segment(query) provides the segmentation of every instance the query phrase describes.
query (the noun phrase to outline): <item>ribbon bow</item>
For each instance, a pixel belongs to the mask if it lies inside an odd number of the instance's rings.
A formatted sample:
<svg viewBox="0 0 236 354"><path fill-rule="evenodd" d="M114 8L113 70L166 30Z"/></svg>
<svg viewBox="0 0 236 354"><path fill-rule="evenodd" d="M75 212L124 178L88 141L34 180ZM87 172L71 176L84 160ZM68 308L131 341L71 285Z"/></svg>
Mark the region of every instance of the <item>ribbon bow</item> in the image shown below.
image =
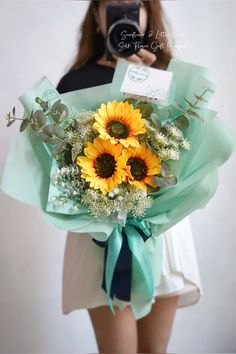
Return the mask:
<svg viewBox="0 0 236 354"><path fill-rule="evenodd" d="M124 227L119 224L116 225L109 237L106 241L100 241L93 239L94 242L100 246L105 248L102 287L105 291L107 296L107 301L113 314L115 314L112 302L114 295L118 299L127 301L131 301L131 293L135 293L141 299L141 302L146 303L152 301L154 289L153 278L151 263L146 250L144 243L152 234L151 230L146 221L140 221L129 217Z"/></svg>

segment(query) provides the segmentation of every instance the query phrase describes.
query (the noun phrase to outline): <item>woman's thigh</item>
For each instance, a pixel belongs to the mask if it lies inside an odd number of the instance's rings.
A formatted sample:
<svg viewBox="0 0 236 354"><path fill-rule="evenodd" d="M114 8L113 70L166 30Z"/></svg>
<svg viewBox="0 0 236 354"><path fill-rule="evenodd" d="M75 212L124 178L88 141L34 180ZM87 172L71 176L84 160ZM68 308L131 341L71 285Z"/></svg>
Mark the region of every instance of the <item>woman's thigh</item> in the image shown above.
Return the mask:
<svg viewBox="0 0 236 354"><path fill-rule="evenodd" d="M88 309L89 315L93 326L98 348L99 353L137 353L137 332L136 321L133 315L131 307L128 304L122 311L118 306L114 306L115 312L116 310L116 315L113 315L110 309L107 305L97 307Z"/></svg>
<svg viewBox="0 0 236 354"><path fill-rule="evenodd" d="M171 334L176 311L178 300L178 296L174 295L176 296L155 297L155 303L152 304L152 308L149 314L141 319L137 320L138 342L138 353L166 353L168 344Z"/></svg>

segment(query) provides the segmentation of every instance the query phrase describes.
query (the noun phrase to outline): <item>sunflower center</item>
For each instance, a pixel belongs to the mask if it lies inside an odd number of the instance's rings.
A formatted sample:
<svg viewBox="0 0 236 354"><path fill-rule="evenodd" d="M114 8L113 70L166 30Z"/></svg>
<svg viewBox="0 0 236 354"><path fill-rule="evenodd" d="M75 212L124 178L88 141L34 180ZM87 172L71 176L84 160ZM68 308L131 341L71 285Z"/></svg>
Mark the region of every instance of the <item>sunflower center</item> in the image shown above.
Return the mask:
<svg viewBox="0 0 236 354"><path fill-rule="evenodd" d="M113 137L118 138L122 138L124 139L128 137L129 133L129 129L127 125L122 122L118 120L112 120L108 122L107 126L107 130L110 136Z"/></svg>
<svg viewBox="0 0 236 354"><path fill-rule="evenodd" d="M114 173L116 165L115 157L107 153L105 153L96 158L95 163L95 170L98 176L103 178L107 178L111 177Z"/></svg>
<svg viewBox="0 0 236 354"><path fill-rule="evenodd" d="M131 169L131 173L135 180L141 180L145 178L147 174L147 166L144 160L138 157L132 157L128 159L127 164L131 166L130 171Z"/></svg>

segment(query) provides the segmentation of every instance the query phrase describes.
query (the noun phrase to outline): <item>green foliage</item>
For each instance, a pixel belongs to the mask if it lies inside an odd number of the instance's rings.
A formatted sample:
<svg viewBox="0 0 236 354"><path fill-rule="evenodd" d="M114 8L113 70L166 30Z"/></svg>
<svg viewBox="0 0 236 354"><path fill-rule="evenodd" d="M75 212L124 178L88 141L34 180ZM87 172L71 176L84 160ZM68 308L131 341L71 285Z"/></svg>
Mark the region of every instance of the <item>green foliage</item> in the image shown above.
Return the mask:
<svg viewBox="0 0 236 354"><path fill-rule="evenodd" d="M177 121L176 119L175 126L177 126L179 129L183 130L181 129L185 129L189 127L189 122L188 118L184 115L180 117L179 117Z"/></svg>
<svg viewBox="0 0 236 354"><path fill-rule="evenodd" d="M169 164L166 162L162 161L161 164L161 174L164 178L165 177L169 174L171 173L171 169Z"/></svg>
<svg viewBox="0 0 236 354"><path fill-rule="evenodd" d="M16 110L14 106L11 113L10 111L6 116L7 121L8 119L7 127L11 126L16 120L21 120L20 132L22 132L29 127L35 131L35 132L43 142L54 145L52 151L55 158L59 154L64 152L68 144L65 140L65 130L60 124L66 121L69 115L69 111L68 107L59 100L57 101L50 107L48 101L43 101L40 97L36 97L35 102L39 104L41 108L34 111L32 110L30 115L23 118L18 118L15 116Z"/></svg>
<svg viewBox="0 0 236 354"><path fill-rule="evenodd" d="M42 141L43 141L50 144L58 144L61 142L63 142L64 135L65 135L64 131L65 130L58 125L54 124L50 124L45 126L44 126L41 131L40 130L38 134Z"/></svg>
<svg viewBox="0 0 236 354"><path fill-rule="evenodd" d="M20 127L20 132L22 132L27 128L31 121L29 121L31 120L27 118L23 120Z"/></svg>
<svg viewBox="0 0 236 354"><path fill-rule="evenodd" d="M61 101L62 100L58 100L58 101L54 103L50 112L50 114L52 118L56 123L60 123L64 120L67 119L68 115L69 115L69 111L68 107L64 104L60 103Z"/></svg>
<svg viewBox="0 0 236 354"><path fill-rule="evenodd" d="M143 118L145 119L150 117L153 112L153 108L150 104L146 103L140 103L134 107L136 108L134 109L139 109L141 113Z"/></svg>
<svg viewBox="0 0 236 354"><path fill-rule="evenodd" d="M191 102L187 97L184 97L184 101L187 103L188 107L185 109L182 105L175 101L174 100L173 105L177 110L181 111L181 114L178 114L175 118L171 109L168 109L168 113L171 118L170 122L175 124L178 128L183 129L184 129L188 128L189 124L189 118L194 118L203 121L203 117L195 111L203 108L198 106L199 102L208 102L204 97L204 95L208 92L215 92L210 88L205 88L202 94L201 95L193 94L196 99L196 101L195 102Z"/></svg>
<svg viewBox="0 0 236 354"><path fill-rule="evenodd" d="M132 104L135 109L139 109L141 113L143 118L148 120L153 112L153 108L151 104L147 102L144 102L134 98L128 98L123 101L126 102L126 101L130 104Z"/></svg>
<svg viewBox="0 0 236 354"><path fill-rule="evenodd" d="M127 101L130 105L131 103L134 107L136 103L137 104L138 101L136 100L138 99L132 98L131 97L126 99L125 98L124 102Z"/></svg>
<svg viewBox="0 0 236 354"><path fill-rule="evenodd" d="M177 184L177 177L173 175L169 176L164 176L166 177L160 176L153 176L154 180L159 187L166 186L172 186Z"/></svg>
<svg viewBox="0 0 236 354"><path fill-rule="evenodd" d="M49 109L49 105L48 101L43 101L41 98L37 97L35 98L35 102L39 104L41 106L44 113Z"/></svg>

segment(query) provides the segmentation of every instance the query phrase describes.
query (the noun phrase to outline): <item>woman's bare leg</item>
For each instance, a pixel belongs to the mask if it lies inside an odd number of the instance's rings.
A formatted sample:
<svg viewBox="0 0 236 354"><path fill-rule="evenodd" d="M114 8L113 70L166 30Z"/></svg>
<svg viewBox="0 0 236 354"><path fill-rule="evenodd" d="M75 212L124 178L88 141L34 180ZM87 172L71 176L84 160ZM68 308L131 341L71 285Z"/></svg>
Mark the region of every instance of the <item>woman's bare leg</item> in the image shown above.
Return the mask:
<svg viewBox="0 0 236 354"><path fill-rule="evenodd" d="M168 342L170 338L176 310L178 300L178 296L160 297L155 298L156 302L152 304L152 308L150 313L146 316L138 320L137 319L138 339L138 353L160 353L165 354L167 351Z"/></svg>
<svg viewBox="0 0 236 354"><path fill-rule="evenodd" d="M88 309L90 317L94 330L98 348L99 353L126 353L132 354L137 353L137 332L136 321L133 315L131 307L128 304L122 311L118 306L114 306L116 313L115 317L112 313L110 308L106 305L94 308Z"/></svg>

